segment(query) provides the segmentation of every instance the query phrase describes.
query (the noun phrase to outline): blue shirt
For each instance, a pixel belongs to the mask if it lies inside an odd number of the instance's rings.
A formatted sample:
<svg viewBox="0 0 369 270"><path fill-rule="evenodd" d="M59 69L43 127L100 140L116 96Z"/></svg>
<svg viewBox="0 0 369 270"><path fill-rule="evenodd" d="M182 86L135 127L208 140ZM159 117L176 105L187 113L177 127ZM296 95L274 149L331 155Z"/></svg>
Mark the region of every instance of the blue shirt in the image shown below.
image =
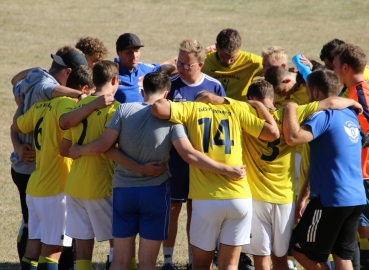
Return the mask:
<svg viewBox="0 0 369 270"><path fill-rule="evenodd" d="M194 101L196 96L200 91L205 90L211 91L220 96L226 96L225 91L223 87L219 81L207 75L202 73L203 77L198 83L194 84L189 84L184 81L180 78L179 73L171 78L171 91L167 94L167 99L171 100L175 102L190 101Z"/></svg>
<svg viewBox="0 0 369 270"><path fill-rule="evenodd" d="M330 110L318 112L310 116L303 124L310 126L314 139L309 143L310 149L310 199L316 197L320 196L322 205L326 207L340 207L361 205L366 204L366 199L361 168L361 137L358 129L359 125L356 114L350 109L342 110Z"/></svg>
<svg viewBox="0 0 369 270"><path fill-rule="evenodd" d="M114 62L118 63L119 67L119 84L118 89L115 95L115 99L121 103L136 102L143 102L143 98L140 91L142 87L139 87L138 82L139 78L146 75L147 73L159 71L161 70L161 66L158 64L147 64L139 62L132 72L131 72L120 65L120 59L115 57Z"/></svg>

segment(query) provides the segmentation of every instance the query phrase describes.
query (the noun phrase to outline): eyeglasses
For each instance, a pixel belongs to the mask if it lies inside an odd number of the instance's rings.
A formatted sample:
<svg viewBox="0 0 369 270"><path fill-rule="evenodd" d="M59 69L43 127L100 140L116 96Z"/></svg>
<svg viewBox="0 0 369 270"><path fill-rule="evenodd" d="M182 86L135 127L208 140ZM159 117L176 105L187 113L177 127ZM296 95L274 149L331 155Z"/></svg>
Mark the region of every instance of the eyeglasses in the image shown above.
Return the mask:
<svg viewBox="0 0 369 270"><path fill-rule="evenodd" d="M181 67L185 69L186 70L188 70L193 66L199 63L186 64L188 63L183 63L178 60L176 60L176 65L177 67Z"/></svg>

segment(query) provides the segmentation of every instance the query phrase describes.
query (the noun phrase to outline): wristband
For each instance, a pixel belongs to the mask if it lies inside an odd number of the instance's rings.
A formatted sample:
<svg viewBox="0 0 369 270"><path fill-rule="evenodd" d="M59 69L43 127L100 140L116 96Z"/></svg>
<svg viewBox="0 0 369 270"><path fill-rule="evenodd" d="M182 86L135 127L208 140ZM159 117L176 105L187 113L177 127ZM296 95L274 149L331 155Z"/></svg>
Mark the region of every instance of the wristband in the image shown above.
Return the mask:
<svg viewBox="0 0 369 270"><path fill-rule="evenodd" d="M82 95L86 94L83 92L80 94L79 94L77 98L80 99Z"/></svg>

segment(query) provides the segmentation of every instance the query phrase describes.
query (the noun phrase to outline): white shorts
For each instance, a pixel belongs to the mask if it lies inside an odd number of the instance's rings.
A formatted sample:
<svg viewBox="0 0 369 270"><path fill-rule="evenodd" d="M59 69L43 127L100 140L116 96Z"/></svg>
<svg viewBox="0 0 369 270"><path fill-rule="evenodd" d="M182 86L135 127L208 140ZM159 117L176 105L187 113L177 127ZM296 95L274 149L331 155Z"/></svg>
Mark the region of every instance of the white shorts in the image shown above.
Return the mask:
<svg viewBox="0 0 369 270"><path fill-rule="evenodd" d="M300 154L296 152L295 157L295 194L298 194L298 188L300 176L300 166L302 157L301 154Z"/></svg>
<svg viewBox="0 0 369 270"><path fill-rule="evenodd" d="M222 244L233 246L239 246L247 244L250 242L250 236L252 213L252 201L251 197L246 199L216 200L192 200L192 215L190 229L190 243L199 248L206 251L212 251L216 248L218 240Z"/></svg>
<svg viewBox="0 0 369 270"><path fill-rule="evenodd" d="M27 194L26 197L27 206L29 211L29 220L28 225L29 235L29 239L40 239L41 242L48 245L65 246L71 246L72 242L71 238L65 235L66 219L66 202L65 193L61 193L57 195L46 197L34 197Z"/></svg>
<svg viewBox="0 0 369 270"><path fill-rule="evenodd" d="M277 204L253 200L253 213L250 245L243 246L242 251L243 252L261 256L267 256L273 254L278 257L282 257L287 253L294 223L294 203L288 204Z"/></svg>
<svg viewBox="0 0 369 270"><path fill-rule="evenodd" d="M66 195L67 199L67 217L66 234L71 237L76 239L85 240L96 238L97 241L104 241L113 239L112 232L112 196L100 199L89 200L77 198Z"/></svg>

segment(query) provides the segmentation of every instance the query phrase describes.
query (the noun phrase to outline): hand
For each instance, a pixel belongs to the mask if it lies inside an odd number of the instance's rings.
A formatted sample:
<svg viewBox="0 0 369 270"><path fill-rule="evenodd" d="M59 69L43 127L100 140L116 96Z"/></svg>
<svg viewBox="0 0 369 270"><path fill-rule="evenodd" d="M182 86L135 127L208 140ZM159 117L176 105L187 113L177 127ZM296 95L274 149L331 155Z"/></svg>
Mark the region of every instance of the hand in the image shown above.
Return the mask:
<svg viewBox="0 0 369 270"><path fill-rule="evenodd" d="M36 157L36 153L33 149L32 151L32 146L29 144L21 144L19 148L15 150L20 158L20 159L26 163L31 163L35 161Z"/></svg>
<svg viewBox="0 0 369 270"><path fill-rule="evenodd" d="M142 168L141 173L145 175L154 176L158 176L162 174L166 169L166 163L158 161L153 161L155 162L149 162L145 164L142 165Z"/></svg>
<svg viewBox="0 0 369 270"><path fill-rule="evenodd" d="M115 101L114 96L113 94L106 94L101 96L100 96L95 100L93 101L95 106L96 106L96 109L99 109L104 108L110 105Z"/></svg>
<svg viewBox="0 0 369 270"><path fill-rule="evenodd" d="M304 199L300 199L300 198L296 201L295 210L295 219L297 220L301 218L305 210L307 205L307 201Z"/></svg>
<svg viewBox="0 0 369 270"><path fill-rule="evenodd" d="M261 102L256 100L250 100L252 99L248 100L247 99L247 104L248 102L251 106L256 107L264 106Z"/></svg>
<svg viewBox="0 0 369 270"><path fill-rule="evenodd" d="M78 158L79 156L80 158L79 149L81 146L77 144L74 144L69 150L69 154L70 158L74 159L73 160Z"/></svg>
<svg viewBox="0 0 369 270"><path fill-rule="evenodd" d="M23 106L24 102L24 94L22 93L16 96L15 97L15 101L18 106Z"/></svg>
<svg viewBox="0 0 369 270"><path fill-rule="evenodd" d="M205 48L205 53L215 52L216 50L216 46L214 45L212 45Z"/></svg>
<svg viewBox="0 0 369 270"><path fill-rule="evenodd" d="M312 70L313 66L311 62L306 58L304 58L306 57L302 55L301 59L300 57L300 62L305 65L308 66L309 66L310 70Z"/></svg>
<svg viewBox="0 0 369 270"><path fill-rule="evenodd" d="M363 108L361 104L355 101L353 106L350 107L358 114L358 115L363 113Z"/></svg>
<svg viewBox="0 0 369 270"><path fill-rule="evenodd" d="M209 95L205 94L201 94L200 96L199 94L195 101L196 102L207 103L205 104L210 103L211 103L211 99L210 99Z"/></svg>
<svg viewBox="0 0 369 270"><path fill-rule="evenodd" d="M246 177L245 165L241 165L243 166L231 166L229 171L226 174L230 179L235 180L240 180Z"/></svg>

